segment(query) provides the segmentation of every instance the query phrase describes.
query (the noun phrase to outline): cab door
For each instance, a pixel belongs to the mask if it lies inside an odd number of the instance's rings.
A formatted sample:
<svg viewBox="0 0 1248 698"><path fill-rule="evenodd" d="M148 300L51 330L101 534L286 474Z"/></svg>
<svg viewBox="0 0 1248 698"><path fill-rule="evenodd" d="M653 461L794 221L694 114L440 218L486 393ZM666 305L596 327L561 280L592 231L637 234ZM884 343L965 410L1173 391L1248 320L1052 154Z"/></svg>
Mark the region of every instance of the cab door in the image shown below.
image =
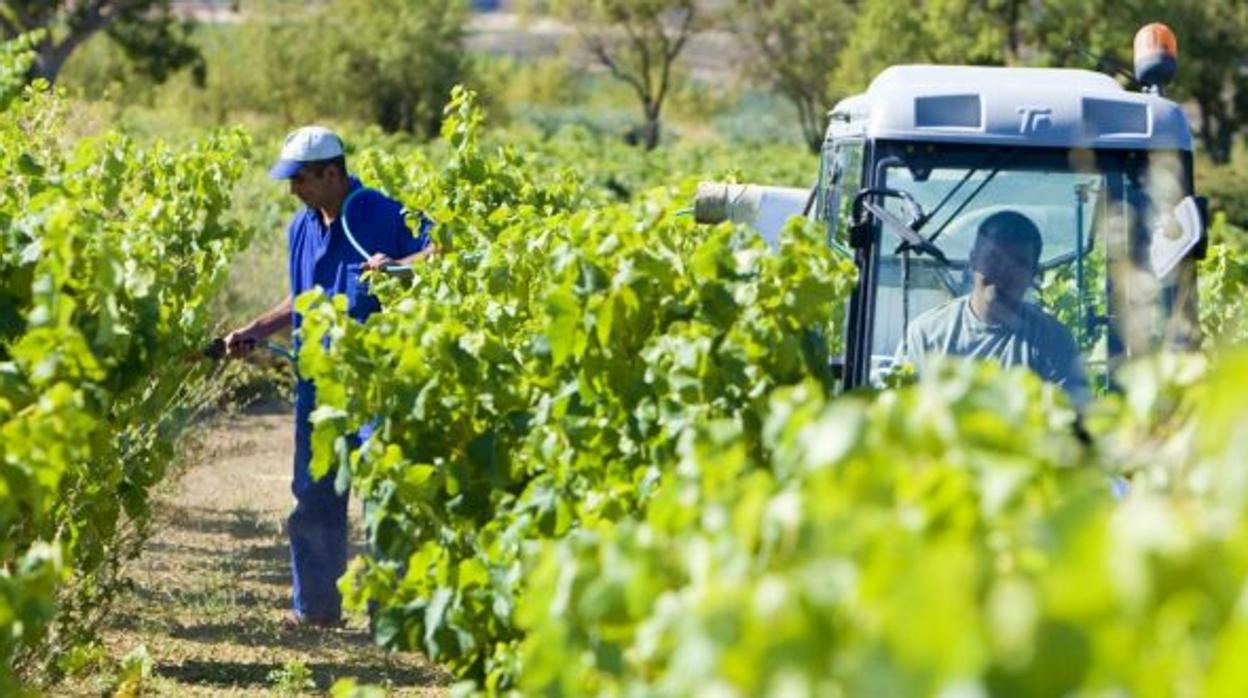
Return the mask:
<svg viewBox="0 0 1248 698"><path fill-rule="evenodd" d="M815 215L825 226L828 244L853 257L861 275L864 268L863 250L855 250L851 243L852 209L854 198L863 187L868 145L862 137L843 137L830 142L825 146L821 160L820 183ZM860 279L847 313L843 344L845 354L839 359L843 389L850 389L865 382L868 367L864 364L860 338L864 315L860 299L862 284Z"/></svg>

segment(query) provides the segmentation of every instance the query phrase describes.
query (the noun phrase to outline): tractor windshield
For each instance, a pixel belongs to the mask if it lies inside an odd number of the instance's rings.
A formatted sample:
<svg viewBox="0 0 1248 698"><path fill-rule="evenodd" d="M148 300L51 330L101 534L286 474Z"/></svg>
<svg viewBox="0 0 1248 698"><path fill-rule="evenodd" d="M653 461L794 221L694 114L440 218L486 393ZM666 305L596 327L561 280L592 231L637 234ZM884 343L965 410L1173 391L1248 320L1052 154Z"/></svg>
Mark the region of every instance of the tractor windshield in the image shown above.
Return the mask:
<svg viewBox="0 0 1248 698"><path fill-rule="evenodd" d="M1191 340L1192 330L1180 309L1189 304L1174 290L1181 273L1154 274L1149 252L1151 236L1171 223L1172 213L1190 192L1189 159L1177 152L1054 150L915 144L882 144L877 153L876 186L907 193L920 205L925 218L914 225L920 234L940 249L947 262L911 249L894 225L881 225L873 276L872 376L876 378L899 362L913 363L920 371L932 355L958 355L997 360L1007 366L1024 365L1065 388L1077 403L1108 383L1111 370L1121 357L1171 341ZM898 199L887 199L881 203L899 218L906 214Z"/></svg>

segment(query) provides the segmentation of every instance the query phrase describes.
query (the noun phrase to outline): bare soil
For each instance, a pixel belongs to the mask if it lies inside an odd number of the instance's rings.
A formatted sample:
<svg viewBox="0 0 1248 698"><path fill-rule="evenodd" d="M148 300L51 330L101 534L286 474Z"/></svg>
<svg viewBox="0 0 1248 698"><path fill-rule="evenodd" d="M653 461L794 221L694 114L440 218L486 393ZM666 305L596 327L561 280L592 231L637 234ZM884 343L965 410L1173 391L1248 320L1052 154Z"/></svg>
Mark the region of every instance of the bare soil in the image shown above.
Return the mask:
<svg viewBox="0 0 1248 698"><path fill-rule="evenodd" d="M152 659L152 673L141 682L143 695L218 696L286 695L325 691L339 678L354 677L358 682L385 686L392 695L445 695L450 679L444 672L417 654L388 653L372 645L364 616L350 617L345 628L336 630L283 627L290 605L289 559L284 523L293 503L290 489L293 443L293 419L290 411L268 412L215 418L201 438L187 471L159 495L158 528L141 557L130 565L131 588L123 595L103 633L104 650L114 662L143 645ZM63 687L70 693L99 695L101 683L99 676ZM359 505L352 501L353 541L360 541Z"/></svg>

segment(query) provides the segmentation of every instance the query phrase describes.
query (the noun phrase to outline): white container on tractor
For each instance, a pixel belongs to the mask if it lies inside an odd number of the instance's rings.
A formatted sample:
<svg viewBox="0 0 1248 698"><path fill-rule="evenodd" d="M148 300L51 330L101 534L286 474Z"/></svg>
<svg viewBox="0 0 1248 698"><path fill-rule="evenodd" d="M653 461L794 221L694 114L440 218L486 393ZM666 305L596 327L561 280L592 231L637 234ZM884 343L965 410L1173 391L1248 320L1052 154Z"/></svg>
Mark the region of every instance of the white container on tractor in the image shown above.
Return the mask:
<svg viewBox="0 0 1248 698"><path fill-rule="evenodd" d="M694 213L701 222L736 221L752 225L772 243L789 217L801 214L825 227L829 243L851 251L860 276L847 313L842 374L845 389L876 382L910 351L916 336L939 335L949 353L1001 358L1009 352L983 351L983 326L975 341L954 340L932 329L932 314L953 318L949 304L983 291L982 257L972 255L983 222L1001 211L1021 214L1038 228L1041 244L1024 302L1061 324L1076 347L1089 384L1109 385L1113 368L1125 357L1164 346L1185 347L1199 341L1196 317L1195 260L1204 255L1204 200L1194 196L1191 127L1181 107L1160 93L1175 69L1175 38L1163 25L1148 25L1136 37L1136 79L1143 91L1129 91L1107 74L1075 69L899 65L883 71L863 94L843 100L832 111L813 189L714 184L700 186ZM1032 337L1020 355L1044 355L1049 332Z"/></svg>

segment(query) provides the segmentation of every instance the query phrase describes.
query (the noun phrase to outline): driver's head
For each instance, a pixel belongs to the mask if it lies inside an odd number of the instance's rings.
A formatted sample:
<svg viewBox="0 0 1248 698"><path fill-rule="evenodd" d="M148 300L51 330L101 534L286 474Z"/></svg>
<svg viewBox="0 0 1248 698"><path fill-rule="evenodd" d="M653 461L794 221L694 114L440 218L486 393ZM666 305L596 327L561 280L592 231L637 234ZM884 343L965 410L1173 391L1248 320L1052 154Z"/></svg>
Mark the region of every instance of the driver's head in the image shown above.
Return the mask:
<svg viewBox="0 0 1248 698"><path fill-rule="evenodd" d="M969 259L970 267L981 283L996 287L998 293L1011 300L1021 300L1037 272L1043 244L1039 229L1028 217L1020 213L1006 210L992 214L981 222Z"/></svg>

